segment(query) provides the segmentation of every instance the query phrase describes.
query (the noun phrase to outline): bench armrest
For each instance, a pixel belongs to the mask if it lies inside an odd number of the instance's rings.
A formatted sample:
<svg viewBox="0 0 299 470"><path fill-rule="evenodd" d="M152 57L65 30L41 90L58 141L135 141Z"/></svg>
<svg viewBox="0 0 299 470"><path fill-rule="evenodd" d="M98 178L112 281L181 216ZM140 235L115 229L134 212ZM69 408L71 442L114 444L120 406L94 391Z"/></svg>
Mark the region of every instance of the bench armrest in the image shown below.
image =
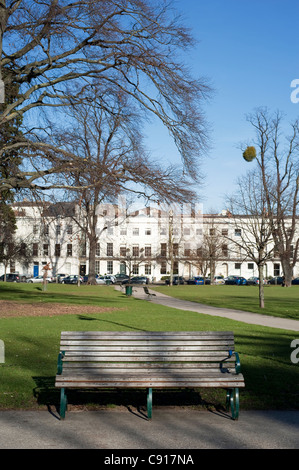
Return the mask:
<svg viewBox="0 0 299 470"><path fill-rule="evenodd" d="M61 375L62 374L63 364L63 359L65 356L65 351L61 351L58 356L57 369L57 375Z"/></svg>
<svg viewBox="0 0 299 470"><path fill-rule="evenodd" d="M240 360L238 352L230 350L229 351L229 357L232 357L234 354L236 359L235 362L235 370L236 374L239 374L241 371L241 367Z"/></svg>

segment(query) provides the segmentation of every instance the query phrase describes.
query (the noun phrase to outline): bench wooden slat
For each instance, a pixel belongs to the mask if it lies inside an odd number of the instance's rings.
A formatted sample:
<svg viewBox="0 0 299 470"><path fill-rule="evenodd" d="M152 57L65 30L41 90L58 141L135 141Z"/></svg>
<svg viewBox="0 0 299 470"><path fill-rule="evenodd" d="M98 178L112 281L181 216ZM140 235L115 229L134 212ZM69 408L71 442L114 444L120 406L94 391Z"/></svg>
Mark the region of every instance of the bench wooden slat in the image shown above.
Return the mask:
<svg viewBox="0 0 299 470"><path fill-rule="evenodd" d="M101 340L117 338L115 339L118 340L150 339L148 340L158 339L167 340L168 338L172 339L181 339L185 338L188 340L196 339L196 340L200 339L221 338L221 337L233 339L234 337L233 332L222 331L220 332L216 331L208 332L210 331L193 332L195 331L185 332L178 331L170 332L109 332L105 331L101 332L95 331L70 331L61 333L61 340L68 339L95 339L97 338Z"/></svg>
<svg viewBox="0 0 299 470"><path fill-rule="evenodd" d="M188 345L188 347L197 346L199 347L204 346L216 346L220 345L227 346L234 344L233 339L221 339L195 340L185 341L187 340L177 341L179 340L173 341L144 340L128 341L127 340L121 341L105 341L95 340L91 341L85 340L76 339L72 340L65 340L61 341L61 347L76 346L90 346L117 347L134 347L145 346L149 345L158 347L159 346L175 346Z"/></svg>

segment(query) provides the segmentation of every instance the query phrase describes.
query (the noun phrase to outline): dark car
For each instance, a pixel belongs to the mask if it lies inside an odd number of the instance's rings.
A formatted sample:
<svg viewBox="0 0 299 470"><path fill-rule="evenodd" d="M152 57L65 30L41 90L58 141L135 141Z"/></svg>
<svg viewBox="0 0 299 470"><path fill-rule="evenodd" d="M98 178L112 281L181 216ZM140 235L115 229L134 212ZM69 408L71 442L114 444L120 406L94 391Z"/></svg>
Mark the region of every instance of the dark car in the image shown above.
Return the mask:
<svg viewBox="0 0 299 470"><path fill-rule="evenodd" d="M174 275L172 280L173 284L173 285L177 285L182 284L182 286L185 282L185 279L181 276ZM170 283L170 279L166 279L165 283L169 285Z"/></svg>
<svg viewBox="0 0 299 470"><path fill-rule="evenodd" d="M77 284L78 282L78 275L71 275L64 278L63 279L61 283L64 284ZM83 278L84 277L80 276L80 282L83 282Z"/></svg>
<svg viewBox="0 0 299 470"><path fill-rule="evenodd" d="M233 276L228 276L228 278L226 278L225 283L227 285L245 285L247 284L247 280L244 277L232 275Z"/></svg>
<svg viewBox="0 0 299 470"><path fill-rule="evenodd" d="M200 276L196 276L192 278L187 280L187 284L196 285L203 285L205 282L204 278Z"/></svg>
<svg viewBox="0 0 299 470"><path fill-rule="evenodd" d="M123 280L122 284L129 284L127 283L134 284L140 284L144 285L149 283L149 279L147 277L143 276L136 276L129 279L130 278Z"/></svg>
<svg viewBox="0 0 299 470"><path fill-rule="evenodd" d="M12 273L8 273L10 274L6 274L6 282L21 282L21 276L18 274ZM5 279L5 275L1 275L3 276L0 276L0 281L4 281Z"/></svg>
<svg viewBox="0 0 299 470"><path fill-rule="evenodd" d="M299 285L299 277L296 278L292 280L292 285Z"/></svg>
<svg viewBox="0 0 299 470"><path fill-rule="evenodd" d="M247 279L247 284L250 285L258 285L259 283L259 278L257 277L251 277Z"/></svg>
<svg viewBox="0 0 299 470"><path fill-rule="evenodd" d="M250 285L259 285L259 277L254 276L247 279L247 284ZM263 280L263 284L266 284L267 281L264 278Z"/></svg>
<svg viewBox="0 0 299 470"><path fill-rule="evenodd" d="M113 277L115 277L115 284L123 284L123 282L127 281L129 278L129 276L125 274L117 274Z"/></svg>
<svg viewBox="0 0 299 470"><path fill-rule="evenodd" d="M284 278L279 276L276 276L274 277L268 281L268 284L276 285L280 285L284 283Z"/></svg>

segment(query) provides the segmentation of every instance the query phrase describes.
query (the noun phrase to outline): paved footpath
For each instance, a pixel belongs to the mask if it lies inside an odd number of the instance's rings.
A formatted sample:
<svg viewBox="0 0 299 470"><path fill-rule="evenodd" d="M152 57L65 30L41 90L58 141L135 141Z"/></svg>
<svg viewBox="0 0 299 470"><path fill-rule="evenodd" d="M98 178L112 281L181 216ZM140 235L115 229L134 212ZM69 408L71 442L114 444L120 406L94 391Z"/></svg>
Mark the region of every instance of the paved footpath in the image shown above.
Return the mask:
<svg viewBox="0 0 299 470"><path fill-rule="evenodd" d="M295 331L299 331L299 321L265 315L263 315L237 310L209 306L195 302L182 300L160 293L156 291L150 290L150 292L156 294L156 295L150 298L152 302L174 308L216 316L225 317L230 319L252 324L276 328ZM144 292L143 288L139 287L133 287L133 295L138 298L143 299L147 299L148 297Z"/></svg>
<svg viewBox="0 0 299 470"><path fill-rule="evenodd" d="M148 421L144 414L134 409L119 410L115 409L95 411L68 412L65 420L60 421L56 412L42 411L0 411L0 449L101 449L101 457L112 456L111 448L116 457L118 449L156 449L149 454L159 454L159 450L171 449L182 455L189 449L299 449L299 412L285 411L241 411L238 421L232 421L228 415L212 412L177 408L173 409L154 409L152 420ZM133 455L132 451L128 451L127 455Z"/></svg>

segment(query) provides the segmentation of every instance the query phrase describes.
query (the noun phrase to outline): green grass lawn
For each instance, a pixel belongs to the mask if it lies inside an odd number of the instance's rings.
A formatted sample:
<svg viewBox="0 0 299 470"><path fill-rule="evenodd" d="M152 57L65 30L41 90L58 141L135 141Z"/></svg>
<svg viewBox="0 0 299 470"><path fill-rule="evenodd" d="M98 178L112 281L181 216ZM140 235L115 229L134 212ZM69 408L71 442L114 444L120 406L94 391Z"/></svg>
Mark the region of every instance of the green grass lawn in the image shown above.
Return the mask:
<svg viewBox="0 0 299 470"><path fill-rule="evenodd" d="M294 332L244 324L240 322L160 306L150 302L128 297L111 286L91 286L49 285L45 293L36 285L0 283L0 300L12 300L22 303L61 303L80 306L80 311L75 314L46 316L26 316L7 318L0 317L0 338L5 343L5 363L0 365L1 376L0 387L0 409L25 409L58 405L59 393L54 386L54 380L59 349L60 332L64 330L147 330L167 331L218 330L233 330L236 338L236 348L239 352L246 386L241 392L240 409L273 409L299 409L299 364L292 364L290 358L291 351L290 342L299 335ZM225 391L204 389L199 394L178 392L167 394L154 391L154 406L167 404L195 406L201 398L201 406L223 407L225 403ZM70 395L70 403L90 406L146 403L145 393L126 393L102 392L95 394L81 392ZM89 304L116 309L102 313L86 313L86 308ZM275 295L278 302L284 294L284 289L280 289ZM167 288L169 293L178 287ZM226 297L222 297L222 305L226 303ZM201 286L194 286L200 293ZM212 286L211 291L219 291ZM234 290L239 296L241 291Z"/></svg>
<svg viewBox="0 0 299 470"><path fill-rule="evenodd" d="M265 308L261 309L259 306L258 290L258 286L234 286L218 285L214 286L190 285L180 285L178 286L160 286L154 288L162 293L185 300L188 300L213 306L230 308L269 315L299 320L299 286L295 285L288 288L283 288L280 286L265 286Z"/></svg>

